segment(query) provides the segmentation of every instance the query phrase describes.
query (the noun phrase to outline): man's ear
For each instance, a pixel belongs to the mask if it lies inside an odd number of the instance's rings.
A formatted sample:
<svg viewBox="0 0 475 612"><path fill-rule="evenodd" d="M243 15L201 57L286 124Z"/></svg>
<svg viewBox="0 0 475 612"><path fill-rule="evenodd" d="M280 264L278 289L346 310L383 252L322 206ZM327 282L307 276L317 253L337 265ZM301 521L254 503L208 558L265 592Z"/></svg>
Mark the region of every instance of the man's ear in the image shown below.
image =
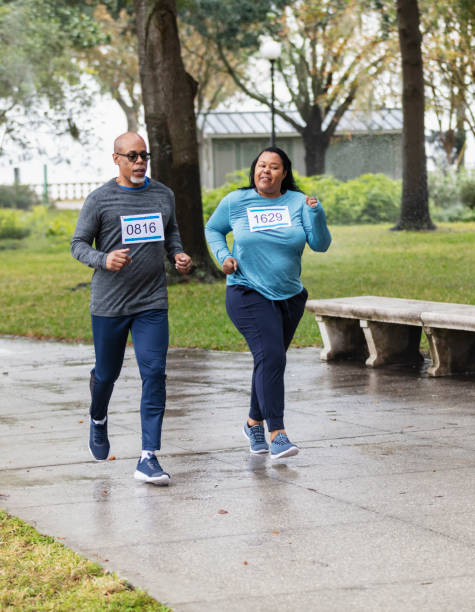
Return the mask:
<svg viewBox="0 0 475 612"><path fill-rule="evenodd" d="M114 153L113 152L112 156L114 164L118 165L118 156Z"/></svg>

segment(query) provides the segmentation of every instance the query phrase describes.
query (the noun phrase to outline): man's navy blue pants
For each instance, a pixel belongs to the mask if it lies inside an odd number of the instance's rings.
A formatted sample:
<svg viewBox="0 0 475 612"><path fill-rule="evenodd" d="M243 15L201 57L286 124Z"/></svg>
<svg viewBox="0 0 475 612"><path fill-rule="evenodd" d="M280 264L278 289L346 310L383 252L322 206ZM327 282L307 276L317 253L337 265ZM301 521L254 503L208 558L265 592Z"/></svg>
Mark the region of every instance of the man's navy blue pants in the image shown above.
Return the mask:
<svg viewBox="0 0 475 612"><path fill-rule="evenodd" d="M231 285L226 288L226 309L231 320L245 338L254 359L249 418L258 421L266 420L269 431L284 429L284 375L286 363L286 353L300 320L303 315L308 294L305 288L297 295L285 300L270 300L254 290L241 285Z"/></svg>
<svg viewBox="0 0 475 612"><path fill-rule="evenodd" d="M126 316L107 317L92 315L92 328L96 359L94 368L91 372L91 400L90 415L93 420L103 420L107 414L109 402L115 383L119 376L122 367L128 335L130 330L142 383L142 392L140 408L142 435L142 450L160 450L162 424L165 407L166 358L168 347L168 310L150 310Z"/></svg>

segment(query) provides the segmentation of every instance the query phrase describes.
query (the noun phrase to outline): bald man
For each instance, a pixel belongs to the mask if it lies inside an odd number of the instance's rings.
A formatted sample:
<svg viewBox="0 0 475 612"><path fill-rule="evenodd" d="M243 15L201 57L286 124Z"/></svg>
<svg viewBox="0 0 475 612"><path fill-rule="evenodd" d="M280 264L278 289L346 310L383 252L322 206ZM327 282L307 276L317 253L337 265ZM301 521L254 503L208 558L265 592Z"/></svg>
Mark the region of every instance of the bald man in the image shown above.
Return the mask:
<svg viewBox="0 0 475 612"><path fill-rule="evenodd" d="M91 395L89 449L95 460L103 461L108 458L110 450L108 435L108 407L114 385L121 371L127 339L130 330L142 382L142 393L140 405L142 438L141 453L134 475L140 481L167 486L171 476L162 469L155 453L160 449L162 424L165 407L165 374L168 345L168 305L164 260L165 254L180 273L185 274L192 268L191 258L184 253L175 216L174 193L164 185L145 176L149 157L144 139L132 131L119 136L114 143L113 161L118 167L118 177L110 180L88 196L81 210L71 245L72 256L93 269L90 306L95 354L95 365L91 372L90 385Z"/></svg>

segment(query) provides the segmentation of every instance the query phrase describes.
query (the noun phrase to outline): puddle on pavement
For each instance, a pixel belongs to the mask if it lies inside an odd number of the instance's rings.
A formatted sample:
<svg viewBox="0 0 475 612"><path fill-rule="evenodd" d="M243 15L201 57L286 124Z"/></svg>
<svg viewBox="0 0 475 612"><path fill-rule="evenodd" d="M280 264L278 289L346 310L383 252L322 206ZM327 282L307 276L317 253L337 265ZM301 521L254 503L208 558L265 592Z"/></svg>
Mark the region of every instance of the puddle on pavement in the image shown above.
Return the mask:
<svg viewBox="0 0 475 612"><path fill-rule="evenodd" d="M59 385L56 383L47 383L43 382L39 383L39 382L35 380L26 381L26 384L34 387L38 389L52 392L63 395L64 393L64 387Z"/></svg>
<svg viewBox="0 0 475 612"><path fill-rule="evenodd" d="M181 409L167 408L165 414L167 418L174 417L181 417L186 416L192 411L181 408L183 409Z"/></svg>
<svg viewBox="0 0 475 612"><path fill-rule="evenodd" d="M0 416L0 424L11 425L9 424L14 424L19 421L18 420L17 418L8 416Z"/></svg>
<svg viewBox="0 0 475 612"><path fill-rule="evenodd" d="M110 479L107 478L105 479L96 480L93 485L92 498L96 501L104 503L105 502L109 502L111 497L111 493L113 489L112 483Z"/></svg>
<svg viewBox="0 0 475 612"><path fill-rule="evenodd" d="M64 361L62 365L66 367L87 366L91 366L91 358L83 358L85 359Z"/></svg>
<svg viewBox="0 0 475 612"><path fill-rule="evenodd" d="M67 402L48 402L48 406L54 407L55 410L60 411L66 411L71 409L72 408L76 409L80 409L84 408L84 402L78 401L71 401Z"/></svg>
<svg viewBox="0 0 475 612"><path fill-rule="evenodd" d="M38 479L38 478L31 479L27 478L22 478L17 471L13 472L0 472L0 487L29 488L33 486L46 486L55 484L57 482L56 478L52 477L51 479L43 478Z"/></svg>

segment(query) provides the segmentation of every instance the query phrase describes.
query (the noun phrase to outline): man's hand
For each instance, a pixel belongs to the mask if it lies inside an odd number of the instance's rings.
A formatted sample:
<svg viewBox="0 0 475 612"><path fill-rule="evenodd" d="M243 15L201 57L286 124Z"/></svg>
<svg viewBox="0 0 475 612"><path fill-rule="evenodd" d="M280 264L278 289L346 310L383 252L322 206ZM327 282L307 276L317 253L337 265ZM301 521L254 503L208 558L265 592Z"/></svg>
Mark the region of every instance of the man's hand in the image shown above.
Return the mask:
<svg viewBox="0 0 475 612"><path fill-rule="evenodd" d="M132 260L130 256L127 253L131 250L128 248L110 251L106 258L106 269L113 271L117 271L130 264Z"/></svg>
<svg viewBox="0 0 475 612"><path fill-rule="evenodd" d="M222 268L222 270L226 275L234 273L237 269L238 268L238 264L236 259L232 257L228 257L223 263Z"/></svg>
<svg viewBox="0 0 475 612"><path fill-rule="evenodd" d="M313 196L306 196L306 204L311 207L314 208L316 207L319 201L318 199Z"/></svg>
<svg viewBox="0 0 475 612"><path fill-rule="evenodd" d="M192 266L192 258L185 253L179 253L174 256L176 269L182 274L187 274L191 270Z"/></svg>

